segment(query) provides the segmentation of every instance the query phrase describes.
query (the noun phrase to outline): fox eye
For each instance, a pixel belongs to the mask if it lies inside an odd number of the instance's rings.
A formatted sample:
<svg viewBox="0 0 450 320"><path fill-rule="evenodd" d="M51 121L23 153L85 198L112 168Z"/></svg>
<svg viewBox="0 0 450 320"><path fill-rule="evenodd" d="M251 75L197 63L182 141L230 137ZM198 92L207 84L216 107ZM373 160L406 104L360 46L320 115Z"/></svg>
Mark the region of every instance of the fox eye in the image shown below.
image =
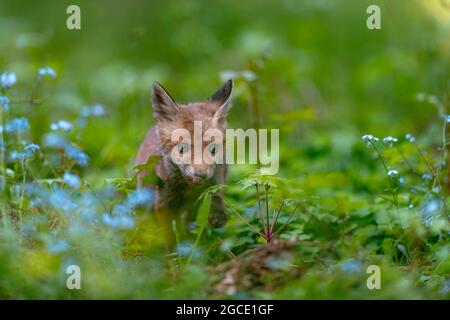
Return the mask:
<svg viewBox="0 0 450 320"><path fill-rule="evenodd" d="M212 144L208 146L209 152L213 155L215 155L217 153L218 149L218 145L214 144Z"/></svg>
<svg viewBox="0 0 450 320"><path fill-rule="evenodd" d="M178 143L178 147L177 145L179 153L182 154L188 151L189 150L189 146L185 143L180 143L179 145Z"/></svg>

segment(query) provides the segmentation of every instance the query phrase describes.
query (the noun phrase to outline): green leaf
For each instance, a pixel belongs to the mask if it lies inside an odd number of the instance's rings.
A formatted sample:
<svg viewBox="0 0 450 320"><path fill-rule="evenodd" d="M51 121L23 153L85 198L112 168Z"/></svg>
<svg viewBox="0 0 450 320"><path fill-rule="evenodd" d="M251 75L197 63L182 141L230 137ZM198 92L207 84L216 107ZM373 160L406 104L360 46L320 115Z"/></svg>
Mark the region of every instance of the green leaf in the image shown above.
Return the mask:
<svg viewBox="0 0 450 320"><path fill-rule="evenodd" d="M146 163L137 165L133 168L137 171L136 172L134 176L135 177L141 172L145 171L147 173L143 178L143 183L147 185L158 185L159 183L159 178L156 173L155 168L155 167L162 158L162 156L158 156L154 155L156 156L150 156L147 161Z"/></svg>
<svg viewBox="0 0 450 320"><path fill-rule="evenodd" d="M209 193L202 198L202 202L198 210L196 222L200 226L201 230L205 227L208 222L208 217L210 210L211 205L212 195L213 194Z"/></svg>

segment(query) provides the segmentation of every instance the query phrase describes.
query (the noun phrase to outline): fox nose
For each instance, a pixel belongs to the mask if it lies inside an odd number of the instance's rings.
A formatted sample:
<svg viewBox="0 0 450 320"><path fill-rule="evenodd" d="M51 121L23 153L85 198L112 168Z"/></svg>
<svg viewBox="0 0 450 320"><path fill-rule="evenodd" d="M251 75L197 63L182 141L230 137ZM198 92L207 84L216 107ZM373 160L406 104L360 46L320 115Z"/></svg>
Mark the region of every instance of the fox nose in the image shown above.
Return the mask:
<svg viewBox="0 0 450 320"><path fill-rule="evenodd" d="M195 172L195 176L202 179L206 179L208 176L209 175L205 172Z"/></svg>

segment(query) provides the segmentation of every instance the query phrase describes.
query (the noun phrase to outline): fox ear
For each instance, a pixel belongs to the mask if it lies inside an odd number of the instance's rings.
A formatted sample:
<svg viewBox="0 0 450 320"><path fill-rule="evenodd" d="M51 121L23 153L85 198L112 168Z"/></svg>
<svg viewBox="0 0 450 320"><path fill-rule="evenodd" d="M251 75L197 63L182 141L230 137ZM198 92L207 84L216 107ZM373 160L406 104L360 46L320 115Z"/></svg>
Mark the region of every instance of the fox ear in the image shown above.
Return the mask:
<svg viewBox="0 0 450 320"><path fill-rule="evenodd" d="M231 98L233 87L233 82L230 78L230 80L226 81L224 85L214 93L210 100L211 101L218 103L220 107L219 108L216 112L214 116L214 119L219 120L225 118L227 113L231 107Z"/></svg>
<svg viewBox="0 0 450 320"><path fill-rule="evenodd" d="M158 82L154 82L152 88L152 96L153 116L156 121L171 121L179 109L175 101L165 89Z"/></svg>

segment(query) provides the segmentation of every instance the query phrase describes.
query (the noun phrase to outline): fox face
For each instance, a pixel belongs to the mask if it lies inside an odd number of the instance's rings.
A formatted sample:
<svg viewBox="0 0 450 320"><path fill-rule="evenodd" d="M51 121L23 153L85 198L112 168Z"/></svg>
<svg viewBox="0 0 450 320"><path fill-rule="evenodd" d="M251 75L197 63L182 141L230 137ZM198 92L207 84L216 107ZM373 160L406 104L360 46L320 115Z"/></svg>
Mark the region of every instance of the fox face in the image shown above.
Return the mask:
<svg viewBox="0 0 450 320"><path fill-rule="evenodd" d="M159 135L161 151L164 158L169 158L172 165L176 167L184 180L190 184L202 184L214 177L218 166L223 163L224 151L224 139L215 140L216 136L225 137L225 130L227 125L226 118L227 113L231 107L230 101L233 87L233 83L230 79L206 101L184 104L178 104L158 82L154 84L152 90L153 115ZM203 139L204 132L214 132L219 133L209 139ZM201 155L200 160L194 156L196 152ZM200 132L201 138L197 139Z"/></svg>

